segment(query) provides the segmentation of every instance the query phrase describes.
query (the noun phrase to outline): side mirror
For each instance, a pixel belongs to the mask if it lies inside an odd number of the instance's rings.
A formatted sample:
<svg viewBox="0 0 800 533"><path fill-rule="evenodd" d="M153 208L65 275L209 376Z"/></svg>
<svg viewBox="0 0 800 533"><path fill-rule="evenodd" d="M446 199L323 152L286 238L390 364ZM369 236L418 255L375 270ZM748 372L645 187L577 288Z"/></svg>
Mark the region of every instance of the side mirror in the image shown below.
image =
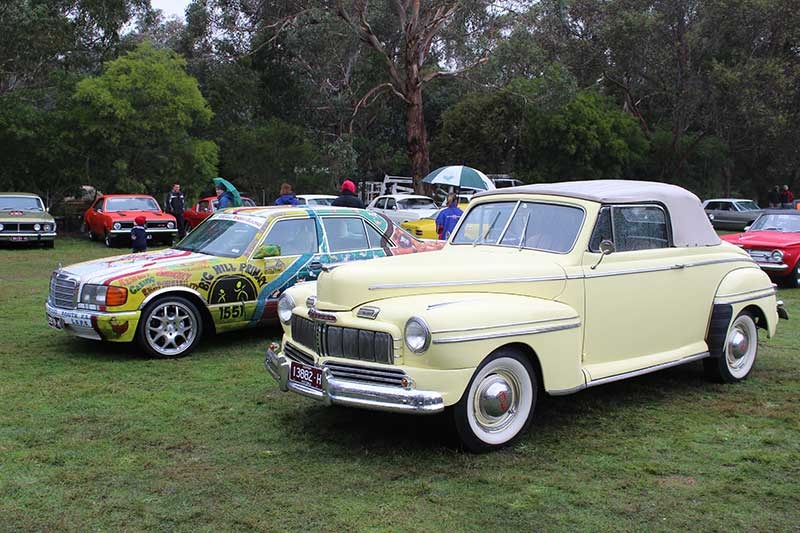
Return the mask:
<svg viewBox="0 0 800 533"><path fill-rule="evenodd" d="M281 256L281 249L279 245L264 244L255 253L253 257L255 259L264 259L262 258Z"/></svg>
<svg viewBox="0 0 800 533"><path fill-rule="evenodd" d="M747 226L745 226L744 229L745 232L750 230L751 226L749 225Z"/></svg>
<svg viewBox="0 0 800 533"><path fill-rule="evenodd" d="M97 207L96 212L101 213L103 212L102 208L98 208Z"/></svg>
<svg viewBox="0 0 800 533"><path fill-rule="evenodd" d="M609 255L615 251L615 247L613 241L605 239L600 242L599 248L602 255Z"/></svg>
<svg viewBox="0 0 800 533"><path fill-rule="evenodd" d="M398 209L397 206L398 205L393 205L391 208L391 210L396 210Z"/></svg>

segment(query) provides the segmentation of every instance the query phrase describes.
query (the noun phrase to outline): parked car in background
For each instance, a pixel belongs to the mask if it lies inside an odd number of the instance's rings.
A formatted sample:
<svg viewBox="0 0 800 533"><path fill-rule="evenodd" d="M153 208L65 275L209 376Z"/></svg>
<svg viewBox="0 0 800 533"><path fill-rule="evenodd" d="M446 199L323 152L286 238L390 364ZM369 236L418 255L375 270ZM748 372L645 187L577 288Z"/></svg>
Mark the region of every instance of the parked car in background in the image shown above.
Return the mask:
<svg viewBox="0 0 800 533"><path fill-rule="evenodd" d="M367 207L367 209L384 215L390 218L398 225L410 220L418 220L432 215L438 211L439 207L432 198L426 196L407 194L397 194L380 196L371 202Z"/></svg>
<svg viewBox="0 0 800 533"><path fill-rule="evenodd" d="M130 233L136 217L141 216L145 217L146 223L148 243L171 245L177 235L176 218L162 211L157 201L152 196L135 194L108 194L96 199L83 215L84 230L92 240L102 239L107 247L130 243Z"/></svg>
<svg viewBox="0 0 800 533"><path fill-rule="evenodd" d="M106 258L63 267L52 273L46 311L49 325L79 337L118 342L136 341L149 353L158 357L175 357L187 354L195 347L204 332L220 332L256 326L275 317L277 300L285 289L301 281L314 280L322 269L344 262L438 250L442 244L419 241L381 215L349 208L303 208L287 207L232 208L215 213L172 249Z"/></svg>
<svg viewBox="0 0 800 533"><path fill-rule="evenodd" d="M199 201L188 209L184 209L184 214L185 232L189 232L193 229L217 210L219 202L216 196L209 196L199 200ZM257 205L250 197L242 196L243 207L253 207Z"/></svg>
<svg viewBox="0 0 800 533"><path fill-rule="evenodd" d="M277 306L284 333L281 343L269 346L264 366L282 388L331 404L417 414L447 412L464 447L478 452L506 445L527 430L540 394L561 395L702 359L708 378L732 383L747 378L757 357L759 328L770 338L775 333L779 314L785 317L770 279L744 251L718 239L695 195L674 185L622 180L598 180L505 188L475 195L444 249L438 253L378 259L370 263L348 264L320 276L316 284L301 284L285 292Z"/></svg>
<svg viewBox="0 0 800 533"><path fill-rule="evenodd" d="M703 202L703 208L711 221L714 228L724 230L741 230L753 223L763 211L754 201L745 199L728 199L711 199Z"/></svg>
<svg viewBox="0 0 800 533"><path fill-rule="evenodd" d="M800 287L800 211L793 209L770 209L764 211L744 233L725 235L722 239L744 249L752 258L773 280L783 282L793 287Z"/></svg>
<svg viewBox="0 0 800 533"><path fill-rule="evenodd" d="M416 237L422 239L431 239L435 240L439 238L436 225L436 219L438 215L444 208L442 208L429 217L424 218L417 220L411 220L400 224L403 228ZM469 200L459 195L459 202L458 206L463 212L467 208Z"/></svg>
<svg viewBox="0 0 800 533"><path fill-rule="evenodd" d="M300 201L298 205L319 206L330 206L337 196L333 195L319 194L303 194L295 196Z"/></svg>
<svg viewBox="0 0 800 533"><path fill-rule="evenodd" d="M41 198L35 194L10 192L8 193L0 193L0 242L27 243L40 243L47 248L53 248L56 236L56 224L54 219L47 211Z"/></svg>

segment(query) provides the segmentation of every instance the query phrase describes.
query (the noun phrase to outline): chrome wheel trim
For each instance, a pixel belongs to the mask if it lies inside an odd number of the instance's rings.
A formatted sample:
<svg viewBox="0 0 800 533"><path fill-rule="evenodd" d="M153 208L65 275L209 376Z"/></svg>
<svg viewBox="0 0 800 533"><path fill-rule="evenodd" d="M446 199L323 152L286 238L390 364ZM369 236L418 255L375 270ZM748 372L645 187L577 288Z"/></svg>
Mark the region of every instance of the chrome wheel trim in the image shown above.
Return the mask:
<svg viewBox="0 0 800 533"><path fill-rule="evenodd" d="M159 354L167 356L177 356L187 350L192 344L197 334L198 326L198 318L192 310L182 303L168 301L157 305L149 314L144 325L145 329L145 338L149 347Z"/></svg>
<svg viewBox="0 0 800 533"><path fill-rule="evenodd" d="M749 372L752 367L755 360L757 349L757 329L753 319L748 315L744 314L737 317L732 324L729 331L726 339L725 352L726 363L729 371L733 377L740 379L744 378Z"/></svg>
<svg viewBox="0 0 800 533"><path fill-rule="evenodd" d="M533 386L526 367L515 359L503 357L491 361L479 371L472 383L468 392L467 418L471 429L477 438L488 444L498 445L507 442L516 436L524 426L530 414L533 400Z"/></svg>

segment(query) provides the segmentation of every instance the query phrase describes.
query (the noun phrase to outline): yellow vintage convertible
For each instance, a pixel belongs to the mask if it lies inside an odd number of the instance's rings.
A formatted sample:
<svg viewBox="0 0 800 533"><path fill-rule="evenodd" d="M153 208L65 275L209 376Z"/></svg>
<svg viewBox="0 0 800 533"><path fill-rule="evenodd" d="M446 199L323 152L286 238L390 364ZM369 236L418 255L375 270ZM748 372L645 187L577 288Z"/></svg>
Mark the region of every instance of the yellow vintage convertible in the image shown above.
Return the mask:
<svg viewBox="0 0 800 533"><path fill-rule="evenodd" d="M718 239L696 196L677 186L659 183L615 180L601 180L504 188L475 195L445 248L440 253L390 258L344 265L321 274L317 282L299 285L286 291L277 304L284 331L282 343L269 346L264 366L282 388L328 403L389 411L423 414L447 412L463 444L469 450L484 452L510 443L528 428L540 394L562 395L686 363L701 361L709 378L731 383L748 377L757 358L759 328L769 337L774 336L779 316L786 317L773 285L745 251Z"/></svg>
<svg viewBox="0 0 800 533"><path fill-rule="evenodd" d="M439 213L438 211L433 216L417 220L412 220L404 222L401 225L404 229L416 237L422 239L434 240L439 239L439 237L436 226L436 217ZM463 211L465 211L469 203L459 203L457 207Z"/></svg>

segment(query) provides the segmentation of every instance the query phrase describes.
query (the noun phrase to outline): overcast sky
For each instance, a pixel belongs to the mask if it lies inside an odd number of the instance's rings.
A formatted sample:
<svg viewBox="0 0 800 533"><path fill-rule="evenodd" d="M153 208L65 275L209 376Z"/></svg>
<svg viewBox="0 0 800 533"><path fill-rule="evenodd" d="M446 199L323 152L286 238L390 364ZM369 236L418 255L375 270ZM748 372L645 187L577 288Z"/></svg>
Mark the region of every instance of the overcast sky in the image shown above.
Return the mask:
<svg viewBox="0 0 800 533"><path fill-rule="evenodd" d="M173 15L177 16L183 20L185 10L190 0L151 0L152 7L163 11L166 17Z"/></svg>

